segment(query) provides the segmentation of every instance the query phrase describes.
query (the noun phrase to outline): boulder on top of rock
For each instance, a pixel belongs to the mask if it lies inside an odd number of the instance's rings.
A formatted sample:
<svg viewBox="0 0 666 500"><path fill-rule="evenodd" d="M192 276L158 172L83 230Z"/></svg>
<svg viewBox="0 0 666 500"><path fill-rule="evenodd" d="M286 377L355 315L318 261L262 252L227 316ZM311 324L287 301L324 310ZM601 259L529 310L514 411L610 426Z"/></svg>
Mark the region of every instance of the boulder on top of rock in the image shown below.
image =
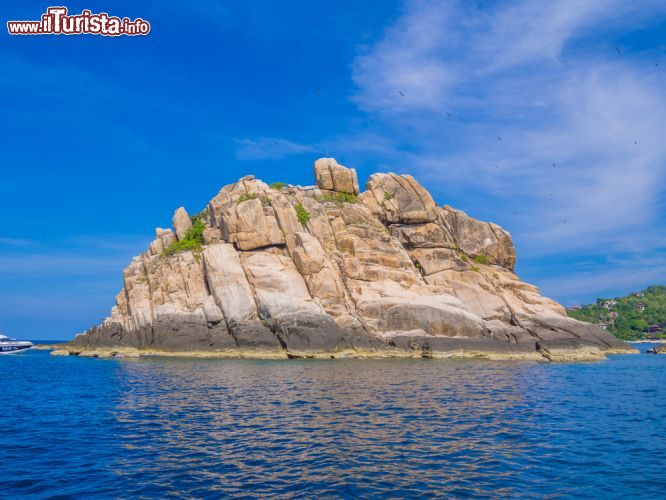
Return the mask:
<svg viewBox="0 0 666 500"><path fill-rule="evenodd" d="M490 263L499 265L508 269L513 269L516 262L516 256L510 233L495 224L481 221L469 217L466 213L448 206L440 208L440 224L452 235L458 246L465 254L486 260Z"/></svg>
<svg viewBox="0 0 666 500"><path fill-rule="evenodd" d="M227 206L221 213L221 233L224 240L233 243L241 250L251 250L272 245L280 245L285 243L274 213L272 206L265 206L259 198L253 198L245 201Z"/></svg>
<svg viewBox="0 0 666 500"><path fill-rule="evenodd" d="M154 241L150 243L149 252L150 255L159 255L174 242L176 241L176 237L170 229L164 229L157 227L155 230L156 237Z"/></svg>
<svg viewBox="0 0 666 500"><path fill-rule="evenodd" d="M354 194L359 194L360 190L355 169L342 166L333 158L320 158L315 162L314 167L316 182L318 187L323 190Z"/></svg>
<svg viewBox="0 0 666 500"><path fill-rule="evenodd" d="M178 240L183 240L188 230L192 227L192 223L190 218L187 212L184 207L179 207L175 212L173 218L173 224Z"/></svg>
<svg viewBox="0 0 666 500"><path fill-rule="evenodd" d="M156 237L161 240L165 248L167 247L176 241L176 237L171 229L164 229L159 227L155 229Z"/></svg>
<svg viewBox="0 0 666 500"><path fill-rule="evenodd" d="M433 222L437 220L438 216L437 206L429 193L411 175L398 175L391 173L378 173L371 176L366 185L367 193L365 193L361 200L373 213L387 223L415 224Z"/></svg>

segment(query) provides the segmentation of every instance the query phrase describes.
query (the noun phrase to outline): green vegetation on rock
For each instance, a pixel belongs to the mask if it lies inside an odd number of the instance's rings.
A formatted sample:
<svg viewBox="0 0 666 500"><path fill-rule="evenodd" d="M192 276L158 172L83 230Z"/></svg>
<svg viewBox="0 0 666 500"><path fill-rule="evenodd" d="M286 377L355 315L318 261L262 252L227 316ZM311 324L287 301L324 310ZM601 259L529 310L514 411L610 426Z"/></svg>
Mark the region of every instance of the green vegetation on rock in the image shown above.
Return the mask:
<svg viewBox="0 0 666 500"><path fill-rule="evenodd" d="M282 182L274 182L269 185L269 187L272 189L276 190L280 190L286 186L286 184Z"/></svg>
<svg viewBox="0 0 666 500"><path fill-rule="evenodd" d="M194 226L198 221L204 222L208 215L208 208L205 208L205 209L194 215L190 217L191 221Z"/></svg>
<svg viewBox="0 0 666 500"><path fill-rule="evenodd" d="M195 252L200 252L203 244L203 233L205 229L205 225L203 219L206 214L202 212L190 218L192 219L193 226L188 229L184 238L180 241L176 241L164 250L163 255L168 256L181 252L191 250Z"/></svg>
<svg viewBox="0 0 666 500"><path fill-rule="evenodd" d="M478 263L479 264L490 264L491 260L489 256L485 254L482 254L478 255L473 258L474 262Z"/></svg>
<svg viewBox="0 0 666 500"><path fill-rule="evenodd" d="M349 193L339 192L334 194L329 192L327 192L322 195L324 201L332 202L340 204L345 202L347 203L356 204L356 197L353 193Z"/></svg>
<svg viewBox="0 0 666 500"><path fill-rule="evenodd" d="M596 324L603 324L610 333L623 340L637 340L647 338L666 338L666 286L650 286L646 290L634 293L626 297L610 299L597 299L596 303L582 306L575 306L566 310L569 316L578 320ZM648 332L648 328L658 326L662 327L661 332Z"/></svg>
<svg viewBox="0 0 666 500"><path fill-rule="evenodd" d="M258 195L255 193L244 193L238 198L237 203L238 204L242 203L246 201L257 199Z"/></svg>
<svg viewBox="0 0 666 500"><path fill-rule="evenodd" d="M310 218L310 213L305 209L301 203L295 203L294 207L296 211L298 220L302 225L306 225L309 222Z"/></svg>

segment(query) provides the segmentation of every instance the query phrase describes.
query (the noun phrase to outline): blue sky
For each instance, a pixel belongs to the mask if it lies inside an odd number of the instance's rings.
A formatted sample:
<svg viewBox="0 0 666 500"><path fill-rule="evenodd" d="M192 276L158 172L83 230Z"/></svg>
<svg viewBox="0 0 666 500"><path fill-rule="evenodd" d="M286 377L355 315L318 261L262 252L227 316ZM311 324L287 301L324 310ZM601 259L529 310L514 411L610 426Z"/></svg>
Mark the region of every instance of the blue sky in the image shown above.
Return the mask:
<svg viewBox="0 0 666 500"><path fill-rule="evenodd" d="M357 1L230 2L204 0L196 2L70 2L70 13L86 9L151 21L150 36L113 38L85 36L2 37L0 85L0 200L0 331L25 338L69 338L105 317L122 285L121 269L151 241L155 226L168 226L175 207L198 211L223 186L250 172L267 181L313 184L312 161L327 154L357 169L361 183L374 171L412 173L438 200L510 230L518 250L518 275L567 305L625 293L666 280L666 4L662 1L405 1ZM25 1L3 6L3 20L38 19L49 4Z"/></svg>

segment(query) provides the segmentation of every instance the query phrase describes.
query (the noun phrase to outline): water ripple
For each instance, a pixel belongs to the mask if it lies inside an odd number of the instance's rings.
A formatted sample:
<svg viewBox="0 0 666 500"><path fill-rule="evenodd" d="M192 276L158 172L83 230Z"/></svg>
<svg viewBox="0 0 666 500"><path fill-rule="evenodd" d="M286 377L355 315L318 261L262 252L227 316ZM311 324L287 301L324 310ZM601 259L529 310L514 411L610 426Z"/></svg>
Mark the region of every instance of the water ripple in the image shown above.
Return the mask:
<svg viewBox="0 0 666 500"><path fill-rule="evenodd" d="M0 447L5 479L0 486L3 496L183 497L188 498L229 496L320 497L571 497L654 497L662 495L663 468L666 464L666 441L662 427L666 417L666 356L617 356L604 363L562 365L424 360L272 361L230 361L163 359L108 361L53 357L37 352L0 360L4 379L13 381L5 390Z"/></svg>

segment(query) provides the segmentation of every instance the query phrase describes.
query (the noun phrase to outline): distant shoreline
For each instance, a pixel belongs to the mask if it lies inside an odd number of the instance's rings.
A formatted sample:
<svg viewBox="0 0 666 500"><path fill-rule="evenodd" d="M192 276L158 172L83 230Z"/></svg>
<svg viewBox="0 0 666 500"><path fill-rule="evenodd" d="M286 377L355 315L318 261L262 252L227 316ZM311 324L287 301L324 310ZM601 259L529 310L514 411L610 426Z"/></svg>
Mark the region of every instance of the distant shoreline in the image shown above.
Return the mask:
<svg viewBox="0 0 666 500"><path fill-rule="evenodd" d="M652 340L641 340L625 341L628 343L636 343L640 344L645 343L655 343L666 344L666 339L656 339Z"/></svg>

